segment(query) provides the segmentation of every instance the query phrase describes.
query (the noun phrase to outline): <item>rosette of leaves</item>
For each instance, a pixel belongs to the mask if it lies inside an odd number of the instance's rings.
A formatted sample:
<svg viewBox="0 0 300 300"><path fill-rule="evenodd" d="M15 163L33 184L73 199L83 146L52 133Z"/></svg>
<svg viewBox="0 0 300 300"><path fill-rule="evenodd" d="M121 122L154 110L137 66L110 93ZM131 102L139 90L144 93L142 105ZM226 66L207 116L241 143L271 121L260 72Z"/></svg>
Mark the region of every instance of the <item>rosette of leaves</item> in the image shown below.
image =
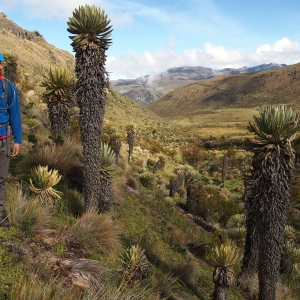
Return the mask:
<svg viewBox="0 0 300 300"><path fill-rule="evenodd" d="M215 246L212 250L211 255L209 258L209 263L213 265L214 267L219 268L230 268L237 264L241 259L241 255L236 247L232 245L221 244L220 246Z"/></svg>
<svg viewBox="0 0 300 300"><path fill-rule="evenodd" d="M143 249L138 245L133 245L129 248L128 248L124 255L121 257L121 261L123 265L126 269L125 270L125 277L128 282L133 283L148 276L150 270L150 266L149 262L145 253L145 249Z"/></svg>
<svg viewBox="0 0 300 300"><path fill-rule="evenodd" d="M113 174L116 169L116 168L114 165L114 161L115 163L116 156L112 148L110 148L107 144L103 143L102 144L100 155L100 174L106 178L112 178L113 176Z"/></svg>
<svg viewBox="0 0 300 300"><path fill-rule="evenodd" d="M232 216L228 219L227 226L228 228L237 227L239 228L247 226L246 225L246 218L245 214L236 214Z"/></svg>
<svg viewBox="0 0 300 300"><path fill-rule="evenodd" d="M298 130L299 131L300 127L298 123L299 118L298 114L294 113L293 112L291 107L283 106L269 106L264 109L259 111L259 116L253 116L255 122L253 123L249 122L249 126L246 128L251 132L253 132L258 136L251 140L255 144L263 146L263 145L284 143L292 141L295 137Z"/></svg>
<svg viewBox="0 0 300 300"><path fill-rule="evenodd" d="M8 53L4 53L4 56L3 54L5 61L6 64L11 64L16 63L19 59L18 55L16 53L10 52L6 52Z"/></svg>
<svg viewBox="0 0 300 300"><path fill-rule="evenodd" d="M73 17L69 18L68 26L69 26L67 30L72 34L76 35L69 38L73 41L71 45L74 48L79 48L84 49L92 44L110 44L111 42L110 36L113 30L111 25L109 26L110 21L105 11L93 5L87 5L83 6L80 6L79 9L75 9L73 13Z"/></svg>
<svg viewBox="0 0 300 300"><path fill-rule="evenodd" d="M234 270L231 268L235 265L240 261L242 257L236 247L229 245L222 244L213 248L211 254L208 258L209 263L213 265L215 269L213 273L213 280L215 284L215 287L213 295L213 299L228 299L229 288L234 282Z"/></svg>
<svg viewBox="0 0 300 300"><path fill-rule="evenodd" d="M43 80L41 84L41 86L46 88L46 90L43 95L43 96L49 98L47 97L55 96L60 98L58 99L68 99L71 97L72 91L74 85L75 79L74 73L70 70L64 67L57 66L53 70L50 66L50 69L47 75L43 75Z"/></svg>
<svg viewBox="0 0 300 300"><path fill-rule="evenodd" d="M297 236L297 232L292 226L288 225L286 226L285 227L285 234L284 232L285 237L285 241L289 241L293 242L296 238Z"/></svg>
<svg viewBox="0 0 300 300"><path fill-rule="evenodd" d="M39 165L39 166L32 168L31 172L30 185L30 189L37 194L37 197L41 204L52 206L57 200L61 198L62 192L58 191L53 188L61 179L61 175L59 175L57 170L48 170L48 166L43 166Z"/></svg>
<svg viewBox="0 0 300 300"><path fill-rule="evenodd" d="M17 62L19 59L18 55L16 53L10 52L6 52L8 53L4 53L5 65L4 69L5 75L6 78L11 81L15 83L16 83L17 79Z"/></svg>

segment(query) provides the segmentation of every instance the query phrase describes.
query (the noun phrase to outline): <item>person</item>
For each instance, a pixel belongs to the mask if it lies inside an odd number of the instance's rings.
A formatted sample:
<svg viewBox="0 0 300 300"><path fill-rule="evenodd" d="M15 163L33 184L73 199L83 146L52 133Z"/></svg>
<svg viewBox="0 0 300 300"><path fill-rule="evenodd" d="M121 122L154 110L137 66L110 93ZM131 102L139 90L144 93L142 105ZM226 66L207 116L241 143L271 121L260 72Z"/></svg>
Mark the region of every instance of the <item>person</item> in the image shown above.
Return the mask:
<svg viewBox="0 0 300 300"><path fill-rule="evenodd" d="M4 203L5 188L5 184L8 174L10 160L10 156L13 157L19 155L22 141L22 130L20 106L17 90L14 84L3 78L4 62L4 57L2 53L0 53L0 226L9 228L10 224L6 215ZM11 150L11 139L13 135L14 140L14 144Z"/></svg>

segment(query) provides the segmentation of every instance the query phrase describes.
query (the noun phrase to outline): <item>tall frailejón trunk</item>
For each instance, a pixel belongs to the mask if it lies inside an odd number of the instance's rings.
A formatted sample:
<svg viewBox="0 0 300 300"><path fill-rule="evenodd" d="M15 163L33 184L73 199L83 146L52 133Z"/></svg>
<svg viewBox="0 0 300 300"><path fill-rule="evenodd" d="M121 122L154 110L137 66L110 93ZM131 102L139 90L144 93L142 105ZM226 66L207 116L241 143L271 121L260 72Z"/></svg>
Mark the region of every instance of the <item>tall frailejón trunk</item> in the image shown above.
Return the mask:
<svg viewBox="0 0 300 300"><path fill-rule="evenodd" d="M84 52L80 47L76 54L76 66L75 70L77 75L78 80L76 84L76 95L78 104L80 108L80 117L79 119L83 145L84 165L84 196L86 209L98 209L101 198L101 184L99 171L100 159L101 137L101 131L105 109L106 101L106 94L103 88L107 86L107 80L103 62L105 62L105 56L103 48L88 45Z"/></svg>
<svg viewBox="0 0 300 300"><path fill-rule="evenodd" d="M253 200L254 198L252 193L253 189L251 177L247 175L244 181L245 183L245 193L244 200L246 211L246 230L247 228L245 244L244 255L241 273L243 278L242 280L246 279L250 279L252 277L257 273L258 269L259 245L259 236L256 224L256 217L255 213L253 209ZM245 282L249 282L248 280Z"/></svg>
<svg viewBox="0 0 300 300"><path fill-rule="evenodd" d="M17 63L15 62L11 62L13 63L7 63L5 66L5 78L14 83L16 83L17 79Z"/></svg>
<svg viewBox="0 0 300 300"><path fill-rule="evenodd" d="M171 179L170 182L170 188L169 195L170 197L174 197L175 194L183 184L185 176L183 172L178 172L176 175L176 177Z"/></svg>
<svg viewBox="0 0 300 300"><path fill-rule="evenodd" d="M106 212L110 211L113 207L113 198L112 183L111 178L108 178L104 176L102 176L100 177L101 187L100 185L101 191L101 202L98 203L98 211L101 212Z"/></svg>
<svg viewBox="0 0 300 300"><path fill-rule="evenodd" d="M287 210L289 205L290 191L289 184L292 178L294 161L293 149L286 147L281 147L277 145L268 145L268 155L264 156L261 155L262 152L258 152L254 158L254 172L253 177L254 181L253 206L253 212L256 216L256 221L259 238L259 261L258 266L259 288L259 300L272 300L276 299L276 288L279 277L280 264L284 242L284 231L287 220Z"/></svg>
<svg viewBox="0 0 300 300"><path fill-rule="evenodd" d="M49 115L51 135L55 137L61 136L64 137L68 137L70 134L70 120L71 106L71 102L66 100L67 101L63 101L63 99L54 99L55 96L52 96L52 100L48 100L47 102Z"/></svg>
<svg viewBox="0 0 300 300"><path fill-rule="evenodd" d="M257 231L256 224L255 216L251 213L247 213L246 216L246 228L247 228L245 244L244 256L242 268L242 275L247 277L249 279L255 275L258 270L259 240L259 236Z"/></svg>
<svg viewBox="0 0 300 300"><path fill-rule="evenodd" d="M134 145L135 139L135 132L127 132L127 138L129 147L128 156L128 162L131 162Z"/></svg>
<svg viewBox="0 0 300 300"><path fill-rule="evenodd" d="M252 160L252 168L250 204L247 208L251 223L252 229L257 230L259 243L258 260L259 300L272 300L276 299L276 288L279 276L280 268L280 264L284 242L284 232L287 220L287 210L289 205L290 195L290 189L289 185L292 179L294 166L295 154L291 144L300 128L298 114L293 113L292 108L281 105L279 106L268 106L259 112L259 116L253 116L255 121L254 123L249 122L248 130L257 134L253 140L252 138L254 156Z"/></svg>

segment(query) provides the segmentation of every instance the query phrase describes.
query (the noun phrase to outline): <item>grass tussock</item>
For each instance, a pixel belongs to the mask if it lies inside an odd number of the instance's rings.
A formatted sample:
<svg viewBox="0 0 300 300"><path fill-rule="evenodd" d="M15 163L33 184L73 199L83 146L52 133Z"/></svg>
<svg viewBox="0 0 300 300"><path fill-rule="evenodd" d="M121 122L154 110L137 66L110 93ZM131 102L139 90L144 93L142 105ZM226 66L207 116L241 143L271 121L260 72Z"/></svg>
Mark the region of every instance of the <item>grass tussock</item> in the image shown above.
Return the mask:
<svg viewBox="0 0 300 300"><path fill-rule="evenodd" d="M150 279L152 293L158 296L158 299L167 299L173 295L174 293L175 284L177 283L178 279L178 277L174 277L174 275L170 273L162 274L157 273L153 273Z"/></svg>
<svg viewBox="0 0 300 300"><path fill-rule="evenodd" d="M95 248L107 254L114 251L117 251L121 246L119 231L110 214L99 214L93 211L89 211L78 218L75 224L69 230L67 239L74 238L79 242L81 248L88 252L88 253L92 253Z"/></svg>
<svg viewBox="0 0 300 300"><path fill-rule="evenodd" d="M28 193L25 192L21 185L16 186L12 184L7 184L5 200L5 205L6 209L7 217L12 225L23 230L27 232L32 229L36 227L44 227L50 219L50 210L46 206L41 206L38 200L34 198L29 197Z"/></svg>
<svg viewBox="0 0 300 300"><path fill-rule="evenodd" d="M74 300L75 298L79 300L94 300L98 299L105 300L135 300L146 299L147 290L145 289L130 288L123 282L118 286L110 284L106 285L97 283L92 285L86 289L73 283L78 283L75 278L71 284L68 279L63 280L54 276L47 280L42 280L37 274L26 272L19 275L13 283L11 290L8 296L8 300L53 300L57 299L64 300Z"/></svg>
<svg viewBox="0 0 300 300"><path fill-rule="evenodd" d="M65 186L62 189L63 196L63 200L65 204L67 211L72 215L79 216L83 214L85 210L84 203L84 198L83 196L78 190L74 189L70 189Z"/></svg>
<svg viewBox="0 0 300 300"><path fill-rule="evenodd" d="M63 145L57 145L53 143L46 142L42 144L38 144L19 164L16 169L17 172L20 173L30 174L31 170L39 165L43 166L47 166L51 170L55 169L63 176L66 181L73 181L77 178L79 180L82 173L81 150L81 145L74 143L72 140L68 139L64 141Z"/></svg>
<svg viewBox="0 0 300 300"><path fill-rule="evenodd" d="M53 278L49 281L43 281L39 278L37 274L28 274L20 274L20 277L16 279L12 286L9 296L9 299L20 300L51 300L55 299L68 300L72 300L75 293L80 295L80 291L72 286L70 287L64 287L63 282L58 281Z"/></svg>

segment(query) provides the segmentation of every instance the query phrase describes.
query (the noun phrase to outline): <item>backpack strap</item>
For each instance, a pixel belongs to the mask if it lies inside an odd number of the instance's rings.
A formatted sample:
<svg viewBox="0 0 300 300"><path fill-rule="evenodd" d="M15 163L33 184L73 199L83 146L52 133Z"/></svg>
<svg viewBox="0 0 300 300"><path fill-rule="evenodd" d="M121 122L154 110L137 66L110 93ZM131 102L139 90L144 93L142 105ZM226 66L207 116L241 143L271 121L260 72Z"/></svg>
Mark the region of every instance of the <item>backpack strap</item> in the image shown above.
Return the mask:
<svg viewBox="0 0 300 300"><path fill-rule="evenodd" d="M6 103L8 107L8 80L4 78L3 78L2 82L4 93L6 99Z"/></svg>
<svg viewBox="0 0 300 300"><path fill-rule="evenodd" d="M6 108L4 108L0 109L1 110L6 110L12 106L15 100L15 98L14 96L13 103L9 104L8 101L8 93L9 89L8 85L12 83L8 80L9 79L3 78L2 81L2 85L4 93L4 94L3 98L6 98Z"/></svg>

